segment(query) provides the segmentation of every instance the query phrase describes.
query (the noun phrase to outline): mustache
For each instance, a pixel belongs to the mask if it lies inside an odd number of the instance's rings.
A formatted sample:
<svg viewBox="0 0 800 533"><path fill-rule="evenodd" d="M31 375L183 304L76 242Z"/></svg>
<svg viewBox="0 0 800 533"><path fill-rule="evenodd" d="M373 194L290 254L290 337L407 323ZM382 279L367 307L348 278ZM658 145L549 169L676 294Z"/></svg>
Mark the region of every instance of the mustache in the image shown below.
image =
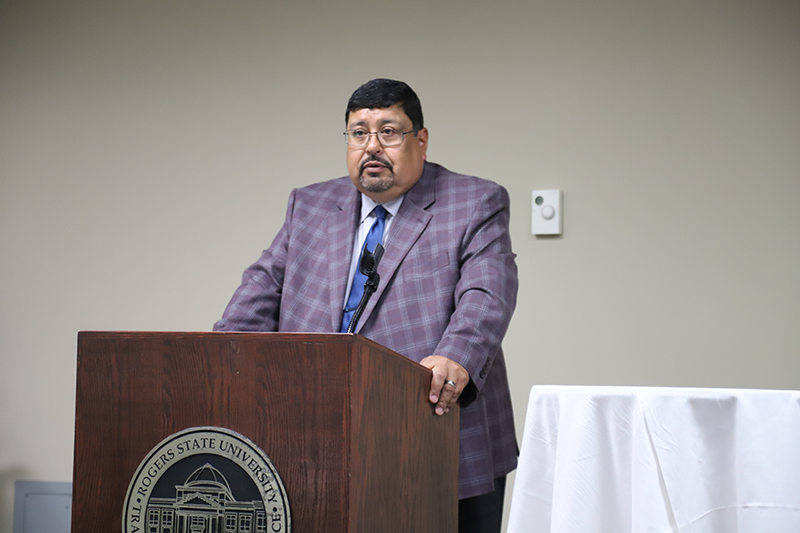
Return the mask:
<svg viewBox="0 0 800 533"><path fill-rule="evenodd" d="M388 161L382 158L377 155L371 155L365 160L361 163L360 167L360 171L363 173L367 164L371 162L378 162L385 166L389 170L393 173L393 165Z"/></svg>

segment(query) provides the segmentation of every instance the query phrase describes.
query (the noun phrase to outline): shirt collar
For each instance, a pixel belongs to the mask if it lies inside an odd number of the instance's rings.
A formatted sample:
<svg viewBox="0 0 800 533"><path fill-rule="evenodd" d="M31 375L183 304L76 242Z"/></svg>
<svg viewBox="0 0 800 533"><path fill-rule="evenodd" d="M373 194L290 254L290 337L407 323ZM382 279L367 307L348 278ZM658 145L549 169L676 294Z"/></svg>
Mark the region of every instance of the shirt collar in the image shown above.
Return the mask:
<svg viewBox="0 0 800 533"><path fill-rule="evenodd" d="M403 195L389 202L382 204L378 204L366 195L361 192L361 212L359 222L362 223L377 205L382 205L386 210L389 213L394 217L396 216L404 199L405 195Z"/></svg>

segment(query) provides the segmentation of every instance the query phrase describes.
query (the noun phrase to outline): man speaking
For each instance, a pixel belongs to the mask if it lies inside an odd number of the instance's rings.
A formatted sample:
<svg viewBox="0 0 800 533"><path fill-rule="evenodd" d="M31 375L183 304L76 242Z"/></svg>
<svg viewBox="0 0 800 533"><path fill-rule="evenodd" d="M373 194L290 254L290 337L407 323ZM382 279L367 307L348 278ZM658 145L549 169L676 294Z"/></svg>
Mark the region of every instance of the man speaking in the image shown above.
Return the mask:
<svg viewBox="0 0 800 533"><path fill-rule="evenodd" d="M363 312L355 331L433 370L429 396L437 414L445 416L457 400L461 403L459 477L459 532L500 532L506 475L516 467L517 449L504 357L500 346L516 304L517 271L509 234L509 197L505 189L490 181L454 173L427 160L428 137L418 96L405 82L377 78L359 87L349 100L345 116L348 176L293 190L290 196L285 222L269 248L243 273L243 280L214 329L218 331L345 332L363 293L364 278L358 269L363 248L373 253L378 242L386 249L378 267L381 282Z"/></svg>

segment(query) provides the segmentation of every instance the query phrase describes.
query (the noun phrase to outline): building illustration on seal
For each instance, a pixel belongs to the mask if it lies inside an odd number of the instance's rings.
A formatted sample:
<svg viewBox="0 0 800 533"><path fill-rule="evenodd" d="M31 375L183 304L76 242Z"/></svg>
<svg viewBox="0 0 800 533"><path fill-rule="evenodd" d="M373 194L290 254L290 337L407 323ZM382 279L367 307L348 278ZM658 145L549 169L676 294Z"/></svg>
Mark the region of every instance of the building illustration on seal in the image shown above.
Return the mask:
<svg viewBox="0 0 800 533"><path fill-rule="evenodd" d="M207 463L190 474L184 484L175 486L175 498L150 498L145 509L143 533L268 533L269 516L262 500L237 501L225 476L215 467Z"/></svg>

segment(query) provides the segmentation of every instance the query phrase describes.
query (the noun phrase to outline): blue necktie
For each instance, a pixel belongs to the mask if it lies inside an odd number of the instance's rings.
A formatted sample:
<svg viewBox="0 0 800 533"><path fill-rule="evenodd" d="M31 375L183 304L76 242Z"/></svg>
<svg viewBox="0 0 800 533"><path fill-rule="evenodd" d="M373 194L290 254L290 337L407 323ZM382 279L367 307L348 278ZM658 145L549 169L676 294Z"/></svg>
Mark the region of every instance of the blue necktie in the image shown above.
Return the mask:
<svg viewBox="0 0 800 533"><path fill-rule="evenodd" d="M364 284L368 278L360 272L361 256L359 259L348 299L345 308L340 332L346 332L355 311L364 293ZM374 252L376 245L382 241L385 226L386 210L380 204L373 209L376 219L369 231L366 238L366 245L368 250Z"/></svg>

